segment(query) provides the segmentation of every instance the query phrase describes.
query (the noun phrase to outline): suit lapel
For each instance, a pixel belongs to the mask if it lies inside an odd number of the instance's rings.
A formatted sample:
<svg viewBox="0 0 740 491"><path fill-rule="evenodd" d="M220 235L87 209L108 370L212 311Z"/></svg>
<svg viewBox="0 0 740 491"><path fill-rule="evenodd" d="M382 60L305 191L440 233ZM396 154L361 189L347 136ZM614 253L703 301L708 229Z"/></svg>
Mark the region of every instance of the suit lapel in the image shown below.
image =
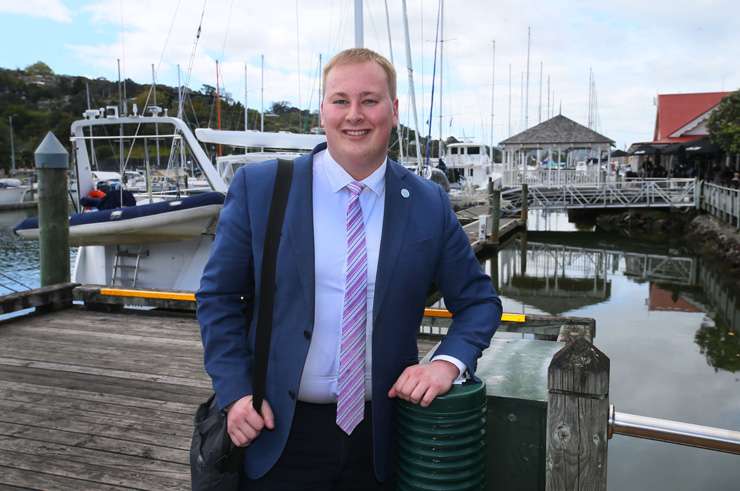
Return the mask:
<svg viewBox="0 0 740 491"><path fill-rule="evenodd" d="M384 215L376 281L373 312L373 323L377 320L384 299L391 284L393 274L403 241L410 207L410 198L402 196L403 182L405 175L397 166L397 164L389 159L386 171Z"/></svg>
<svg viewBox="0 0 740 491"><path fill-rule="evenodd" d="M294 254L297 267L299 280L303 288L306 304L308 308L307 313L309 319L314 319L315 303L315 274L312 185L313 181L313 156L325 147L325 143L315 148L310 155L294 160L294 173L286 216L288 241Z"/></svg>

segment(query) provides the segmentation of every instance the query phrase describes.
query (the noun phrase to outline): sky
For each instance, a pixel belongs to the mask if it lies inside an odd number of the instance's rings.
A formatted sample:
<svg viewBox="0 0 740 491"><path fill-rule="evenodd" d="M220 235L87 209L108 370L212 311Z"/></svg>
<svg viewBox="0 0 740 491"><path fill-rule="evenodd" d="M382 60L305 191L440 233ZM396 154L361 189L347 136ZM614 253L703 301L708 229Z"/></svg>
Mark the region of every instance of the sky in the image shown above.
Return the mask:
<svg viewBox="0 0 740 491"><path fill-rule="evenodd" d="M622 148L634 142L652 140L656 94L727 91L740 89L740 3L735 0L539 0L444 0L442 58L436 43L439 0L407 0L410 45L421 134L427 133L436 46L438 50L434 96L432 134L436 139L440 132L440 91L442 95L442 135L491 142L491 102L493 89L493 142L498 142L559 113L587 126L589 110L589 72L593 73L597 114L595 128ZM117 80L117 59L121 60L123 76L143 84L152 80L152 64L159 84L177 85L177 64L181 66L181 80L193 89L216 84L216 59L221 64L221 88L243 103L246 94L248 107L260 110L263 86L265 109L275 101L286 101L303 108L317 109L319 55L325 63L336 52L354 45L353 0L0 0L0 68L23 68L41 59L57 73ZM388 19L394 64L397 68L401 123L413 127L401 0L364 0L364 45L390 58ZM531 37L529 56L529 91L526 90L528 31ZM264 60L264 85L261 81L261 56Z"/></svg>

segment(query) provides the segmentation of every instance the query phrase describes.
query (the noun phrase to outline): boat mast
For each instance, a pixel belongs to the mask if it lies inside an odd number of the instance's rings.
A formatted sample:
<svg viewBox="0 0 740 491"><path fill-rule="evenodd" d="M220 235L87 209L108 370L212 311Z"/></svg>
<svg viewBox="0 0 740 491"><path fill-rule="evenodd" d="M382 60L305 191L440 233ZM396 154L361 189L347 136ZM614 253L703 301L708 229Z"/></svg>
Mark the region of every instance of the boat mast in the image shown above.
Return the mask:
<svg viewBox="0 0 740 491"><path fill-rule="evenodd" d="M531 36L531 26L528 26L528 41L527 50L526 83L525 111L524 116L524 129L526 130L528 127L528 119L529 97L529 91L530 69L530 58Z"/></svg>
<svg viewBox="0 0 740 491"><path fill-rule="evenodd" d="M409 88L411 100L411 105L414 119L415 133L415 139L417 163L417 173L421 176L422 170L421 147L419 137L419 132L418 117L416 105L413 77L413 66L411 54L409 29L407 7L406 0L402 0L403 18L404 24L405 42Z"/></svg>
<svg viewBox="0 0 740 491"><path fill-rule="evenodd" d="M9 117L10 147L11 153L11 176L15 175L16 168L15 153L14 146L13 123L13 117L11 114Z"/></svg>
<svg viewBox="0 0 740 491"><path fill-rule="evenodd" d="M247 64L245 61L244 66L244 128L245 132L248 131L248 85L247 68ZM244 153L247 154L248 152L248 147L244 147Z"/></svg>
<svg viewBox="0 0 740 491"><path fill-rule="evenodd" d="M551 92L550 79L550 75L548 75L547 80L547 108L546 115L547 119L551 119Z"/></svg>
<svg viewBox="0 0 740 491"><path fill-rule="evenodd" d="M261 93L260 102L260 131L264 133L264 53L261 56L261 85L260 89Z"/></svg>
<svg viewBox="0 0 740 491"><path fill-rule="evenodd" d="M247 104L247 64L245 61L244 66L244 131L247 131L249 128L249 110Z"/></svg>
<svg viewBox="0 0 740 491"><path fill-rule="evenodd" d="M511 115L512 103L512 66L510 62L509 67L509 75L508 79L509 83L508 86L509 86L508 109L508 137L512 136L512 119Z"/></svg>
<svg viewBox="0 0 740 491"><path fill-rule="evenodd" d="M216 91L215 95L216 99L217 126L217 130L221 130L221 107L220 103L219 70L219 62L220 61L216 60ZM222 155L222 145L218 143L216 151L217 157Z"/></svg>
<svg viewBox="0 0 740 491"><path fill-rule="evenodd" d="M96 153L95 151L93 135L93 130L92 126L89 127L90 139L90 152L92 164L93 168L97 169ZM91 100L89 86L89 82L87 81L85 82L86 88L86 101L87 109L90 110L91 108ZM11 118L11 151L13 147L12 132L12 115ZM14 158L13 154L13 166L15 165Z"/></svg>
<svg viewBox="0 0 740 491"><path fill-rule="evenodd" d="M298 123L299 132L303 132L302 116L301 81L301 75L300 52L300 42L301 40L299 28L299 9L298 0L296 0L295 5L296 27L296 46L297 68L297 77L298 93L297 97L298 113Z"/></svg>
<svg viewBox="0 0 740 491"><path fill-rule="evenodd" d="M443 76L444 72L443 67L444 67L443 62L444 58L443 54L444 38L444 0L440 0L440 69L439 92L439 141L438 156L441 160L444 154L443 129Z"/></svg>
<svg viewBox="0 0 740 491"><path fill-rule="evenodd" d="M158 123L155 123L155 137L156 157L157 169L161 168L160 155L160 147L158 127ZM153 105L157 107L156 77L155 74L155 69L154 64L151 65L152 73L153 101ZM147 109L143 108L142 113Z"/></svg>
<svg viewBox="0 0 740 491"><path fill-rule="evenodd" d="M363 10L363 0L354 0L354 12L355 34L355 47L360 48L364 47L364 33Z"/></svg>
<svg viewBox="0 0 740 491"><path fill-rule="evenodd" d="M539 83L539 94L538 117L538 123L542 123L542 99L543 77L543 63L541 60L540 64Z"/></svg>
<svg viewBox="0 0 740 491"><path fill-rule="evenodd" d="M491 161L493 164L494 160L494 105L495 83L495 39L492 42L492 65L491 88L491 104L490 127L490 141Z"/></svg>
<svg viewBox="0 0 740 491"><path fill-rule="evenodd" d="M181 65L177 64L177 69L178 91L178 103L177 118L182 120L183 116L183 103L182 99L183 93L181 84L180 71L180 66Z"/></svg>
<svg viewBox="0 0 740 491"><path fill-rule="evenodd" d="M385 6L386 22L388 38L390 59L391 65L394 65L393 48L392 46L391 31L389 16L388 2L385 0L384 3ZM399 150L399 162L403 162L403 144L400 117L398 119L398 123L396 127L397 133L397 138Z"/></svg>
<svg viewBox="0 0 740 491"><path fill-rule="evenodd" d="M123 126L122 122L119 126L119 170L122 178L123 173L124 161L123 152L124 154L123 131ZM119 97L119 103L122 109L124 107L123 104L125 99L122 98L121 74L120 67L120 59L117 59L118 73Z"/></svg>

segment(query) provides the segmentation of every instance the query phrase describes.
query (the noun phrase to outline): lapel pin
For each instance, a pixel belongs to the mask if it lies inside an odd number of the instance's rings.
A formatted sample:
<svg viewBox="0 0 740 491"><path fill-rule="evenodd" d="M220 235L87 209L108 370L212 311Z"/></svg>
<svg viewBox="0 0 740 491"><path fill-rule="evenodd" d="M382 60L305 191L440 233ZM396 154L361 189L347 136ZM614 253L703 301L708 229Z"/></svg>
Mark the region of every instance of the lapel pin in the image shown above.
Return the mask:
<svg viewBox="0 0 740 491"><path fill-rule="evenodd" d="M402 197L406 199L410 197L410 193L408 189L404 188L402 188L400 192Z"/></svg>

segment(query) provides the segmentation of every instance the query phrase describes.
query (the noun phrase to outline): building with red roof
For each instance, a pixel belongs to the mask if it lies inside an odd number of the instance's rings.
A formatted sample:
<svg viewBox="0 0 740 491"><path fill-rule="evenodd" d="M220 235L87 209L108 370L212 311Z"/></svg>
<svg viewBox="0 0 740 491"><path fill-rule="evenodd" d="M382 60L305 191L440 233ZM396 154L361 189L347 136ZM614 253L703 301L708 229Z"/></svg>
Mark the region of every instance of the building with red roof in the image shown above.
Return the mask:
<svg viewBox="0 0 740 491"><path fill-rule="evenodd" d="M695 140L708 135L706 124L711 113L724 97L728 96L731 92L709 92L705 93L669 94L661 94L657 96L657 112L653 139L653 143L663 144L680 143Z"/></svg>
<svg viewBox="0 0 740 491"><path fill-rule="evenodd" d="M704 93L662 94L657 95L657 110L653 137L653 141L633 143L629 148L631 169L644 173L648 177L661 177L665 174L681 177L693 177L708 178L721 175L716 169L709 176L707 171L725 158L720 148L710 140L707 125L710 116L724 98L732 92L706 92Z"/></svg>

